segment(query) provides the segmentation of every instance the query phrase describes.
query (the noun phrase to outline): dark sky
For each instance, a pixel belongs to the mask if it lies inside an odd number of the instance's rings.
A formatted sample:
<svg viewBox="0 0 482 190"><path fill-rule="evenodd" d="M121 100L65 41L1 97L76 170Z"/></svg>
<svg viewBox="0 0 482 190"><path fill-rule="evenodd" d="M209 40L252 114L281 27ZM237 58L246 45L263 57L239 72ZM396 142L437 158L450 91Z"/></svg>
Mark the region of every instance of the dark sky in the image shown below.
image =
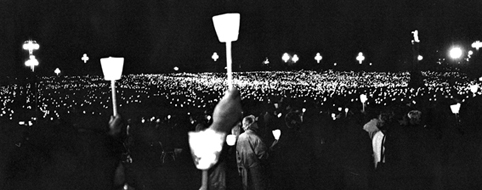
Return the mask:
<svg viewBox="0 0 482 190"><path fill-rule="evenodd" d="M35 53L40 62L37 72L41 74L53 74L53 70L58 67L66 74L101 74L99 58L109 56L122 56L126 59L123 73L146 73L169 72L175 66L179 66L182 71L210 71L224 67L224 44L219 43L210 17L221 13L232 12L241 12L241 27L238 41L233 43L233 60L236 70L245 70L258 69L265 57L269 58L272 65L281 64L281 56L284 51L300 54L300 64L314 64L313 56L318 52L322 53L325 65L336 62L347 67L356 65L355 58L358 52L364 52L368 61L383 69L403 68L400 63L410 59L411 30L419 29L421 41L420 51L429 60L439 56L436 50L443 51L450 45L459 43L469 48L471 42L482 39L482 1L478 0L285 0L101 0L0 0L0 75L22 75L30 70L23 65L29 54L22 49L23 41L30 39L36 40L40 45L40 49ZM211 58L213 51L218 52L221 58L215 64ZM85 64L80 60L83 53L87 53L91 60Z"/></svg>

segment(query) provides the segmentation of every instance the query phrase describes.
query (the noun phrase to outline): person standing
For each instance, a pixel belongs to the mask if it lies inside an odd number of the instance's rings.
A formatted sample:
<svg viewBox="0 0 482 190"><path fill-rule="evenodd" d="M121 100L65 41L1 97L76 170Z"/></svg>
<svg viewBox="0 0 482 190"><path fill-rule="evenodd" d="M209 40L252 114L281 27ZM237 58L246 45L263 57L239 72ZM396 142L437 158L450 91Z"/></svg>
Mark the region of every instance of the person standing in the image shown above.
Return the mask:
<svg viewBox="0 0 482 190"><path fill-rule="evenodd" d="M240 173L242 180L242 185L244 190L262 190L267 189L267 183L266 172L264 167L264 163L268 156L268 149L264 143L261 139L256 133L258 127L255 116L252 115L244 117L242 121L242 126L245 132L238 137L236 149L238 170Z"/></svg>

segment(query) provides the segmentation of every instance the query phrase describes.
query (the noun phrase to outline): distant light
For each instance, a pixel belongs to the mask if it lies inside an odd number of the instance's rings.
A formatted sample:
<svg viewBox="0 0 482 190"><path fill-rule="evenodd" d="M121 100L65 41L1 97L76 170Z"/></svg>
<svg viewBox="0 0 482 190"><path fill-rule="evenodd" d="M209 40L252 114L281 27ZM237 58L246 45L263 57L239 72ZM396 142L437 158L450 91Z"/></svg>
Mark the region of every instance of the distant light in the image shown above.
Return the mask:
<svg viewBox="0 0 482 190"><path fill-rule="evenodd" d="M334 66L337 66L337 63L334 63Z"/></svg>
<svg viewBox="0 0 482 190"><path fill-rule="evenodd" d="M216 62L219 58L219 54L218 56L217 52L214 52L211 58Z"/></svg>
<svg viewBox="0 0 482 190"><path fill-rule="evenodd" d="M320 53L317 53L314 58L317 62L317 63L321 63L320 62L322 59L322 57Z"/></svg>
<svg viewBox="0 0 482 190"><path fill-rule="evenodd" d="M372 66L372 63L369 63L369 66Z"/></svg>
<svg viewBox="0 0 482 190"><path fill-rule="evenodd" d="M418 34L418 30L414 30L413 32L412 30L413 38L412 45L413 43L414 42L419 43L420 42Z"/></svg>
<svg viewBox="0 0 482 190"><path fill-rule="evenodd" d="M179 71L179 68L177 66L172 69L175 71Z"/></svg>
<svg viewBox="0 0 482 190"><path fill-rule="evenodd" d="M60 70L59 68L56 68L54 71L55 74L59 75L61 71Z"/></svg>
<svg viewBox="0 0 482 190"><path fill-rule="evenodd" d="M290 55L288 53L284 53L282 57L282 59L285 63L290 59Z"/></svg>
<svg viewBox="0 0 482 190"><path fill-rule="evenodd" d="M32 40L27 40L29 41L25 41L23 45L23 49L26 50L30 51L29 52L29 54L32 54L34 50L38 50L40 46L39 45L36 41Z"/></svg>
<svg viewBox="0 0 482 190"><path fill-rule="evenodd" d="M299 59L300 58L296 55L298 54L294 54L292 58L292 60L295 64Z"/></svg>
<svg viewBox="0 0 482 190"><path fill-rule="evenodd" d="M482 42L478 41L476 41L472 43L471 47L477 49L475 50L479 50L480 47L481 49L482 45Z"/></svg>
<svg viewBox="0 0 482 190"><path fill-rule="evenodd" d="M423 60L423 56L422 55L418 55L417 59L419 60L417 61L422 61Z"/></svg>
<svg viewBox="0 0 482 190"><path fill-rule="evenodd" d="M462 54L463 54L463 50L459 47L452 47L449 52L449 56L453 59L457 59L461 58Z"/></svg>
<svg viewBox="0 0 482 190"><path fill-rule="evenodd" d="M469 50L468 53L468 57L471 57L473 55L473 51L471 50Z"/></svg>
<svg viewBox="0 0 482 190"><path fill-rule="evenodd" d="M362 52L359 52L357 57L356 58L357 61L359 61L359 64L363 64L362 63L365 59L365 57Z"/></svg>
<svg viewBox="0 0 482 190"><path fill-rule="evenodd" d="M269 63L269 61L267 57L263 62L263 64L268 65Z"/></svg>
<svg viewBox="0 0 482 190"><path fill-rule="evenodd" d="M81 59L85 64L89 59L89 58L86 53L84 53Z"/></svg>

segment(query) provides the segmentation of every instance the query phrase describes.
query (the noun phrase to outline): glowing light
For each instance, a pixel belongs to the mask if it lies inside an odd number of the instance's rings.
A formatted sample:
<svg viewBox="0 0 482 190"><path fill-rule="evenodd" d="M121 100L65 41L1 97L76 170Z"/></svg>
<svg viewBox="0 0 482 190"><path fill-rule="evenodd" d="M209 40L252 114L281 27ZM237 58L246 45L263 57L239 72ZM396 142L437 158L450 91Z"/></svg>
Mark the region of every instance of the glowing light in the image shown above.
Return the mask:
<svg viewBox="0 0 482 190"><path fill-rule="evenodd" d="M359 52L357 58L356 56L356 60L360 63L358 64L362 64L362 63L365 59L365 57L362 52Z"/></svg>
<svg viewBox="0 0 482 190"><path fill-rule="evenodd" d="M263 64L268 65L269 63L269 61L267 57L263 62Z"/></svg>
<svg viewBox="0 0 482 190"><path fill-rule="evenodd" d="M226 143L230 146L234 146L234 145L236 142L236 136L231 134L229 135L227 135L226 138Z"/></svg>
<svg viewBox="0 0 482 190"><path fill-rule="evenodd" d="M56 68L54 71L54 73L58 76L61 72L59 68Z"/></svg>
<svg viewBox="0 0 482 190"><path fill-rule="evenodd" d="M482 45L482 42L478 41L476 41L472 43L471 47L477 49L475 50L479 50L480 47L481 49Z"/></svg>
<svg viewBox="0 0 482 190"><path fill-rule="evenodd" d="M25 62L25 65L31 68L32 71L34 71L35 66L38 66L39 64L38 60L36 59L34 55L30 55L30 59Z"/></svg>
<svg viewBox="0 0 482 190"><path fill-rule="evenodd" d="M229 13L225 14L214 16L212 18L216 33L220 42L228 42L237 41L239 33L240 19L240 14L238 13Z"/></svg>
<svg viewBox="0 0 482 190"><path fill-rule="evenodd" d="M361 94L360 97L360 99L361 103L365 103L367 100L367 96L365 94Z"/></svg>
<svg viewBox="0 0 482 190"><path fill-rule="evenodd" d="M295 64L299 59L300 58L296 55L298 54L294 54L292 58L292 60Z"/></svg>
<svg viewBox="0 0 482 190"><path fill-rule="evenodd" d="M322 57L320 53L317 53L314 58L317 62L317 63L321 63L320 62L322 59Z"/></svg>
<svg viewBox="0 0 482 190"><path fill-rule="evenodd" d="M455 104L454 104L450 106L451 110L453 114L458 114L460 109L461 104L459 103Z"/></svg>
<svg viewBox="0 0 482 190"><path fill-rule="evenodd" d="M412 31L413 36L412 45L414 42L419 43L420 42L418 34L418 30L414 30L415 31Z"/></svg>
<svg viewBox="0 0 482 190"><path fill-rule="evenodd" d="M468 57L471 57L473 55L473 51L471 50L469 50L468 53Z"/></svg>
<svg viewBox="0 0 482 190"><path fill-rule="evenodd" d="M218 56L217 52L214 52L211 58L215 61L217 61L219 58L219 54Z"/></svg>
<svg viewBox="0 0 482 190"><path fill-rule="evenodd" d="M32 40L27 40L29 41L25 41L23 45L23 49L26 50L30 51L29 52L29 54L33 54L34 49L35 50L38 50L40 46L39 45L36 41Z"/></svg>
<svg viewBox="0 0 482 190"><path fill-rule="evenodd" d="M479 89L479 85L477 84L472 85L470 87L470 91L475 94L478 90Z"/></svg>
<svg viewBox="0 0 482 190"><path fill-rule="evenodd" d="M179 71L179 67L174 67L173 70L175 71Z"/></svg>
<svg viewBox="0 0 482 190"><path fill-rule="evenodd" d="M87 54L84 53L81 59L85 64L89 59L89 56L88 58Z"/></svg>
<svg viewBox="0 0 482 190"><path fill-rule="evenodd" d="M423 60L423 56L422 55L418 55L417 59L419 60L417 61L422 61Z"/></svg>
<svg viewBox="0 0 482 190"><path fill-rule="evenodd" d="M461 58L462 54L463 54L463 50L459 47L452 47L449 52L449 56L453 59L457 59Z"/></svg>
<svg viewBox="0 0 482 190"><path fill-rule="evenodd" d="M279 140L281 134L281 130L277 129L276 129L272 131L273 136L275 140Z"/></svg>
<svg viewBox="0 0 482 190"><path fill-rule="evenodd" d="M285 63L291 58L289 54L288 53L284 53L282 57L282 59Z"/></svg>

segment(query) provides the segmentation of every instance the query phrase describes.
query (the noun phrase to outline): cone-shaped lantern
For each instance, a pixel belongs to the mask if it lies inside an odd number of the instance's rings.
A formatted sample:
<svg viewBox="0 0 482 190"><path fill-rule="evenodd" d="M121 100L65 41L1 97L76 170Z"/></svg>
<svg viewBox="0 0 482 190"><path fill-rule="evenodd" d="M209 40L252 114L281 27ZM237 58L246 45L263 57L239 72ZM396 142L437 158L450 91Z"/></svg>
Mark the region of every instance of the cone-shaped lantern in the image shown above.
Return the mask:
<svg viewBox="0 0 482 190"><path fill-rule="evenodd" d="M455 104L454 104L450 106L451 110L453 114L458 114L460 109L461 104L459 103Z"/></svg>
<svg viewBox="0 0 482 190"><path fill-rule="evenodd" d="M281 134L281 130L277 129L276 129L272 131L272 133L274 137L275 140L279 140Z"/></svg>
<svg viewBox="0 0 482 190"><path fill-rule="evenodd" d="M227 13L225 14L219 15L212 17L213 22L219 41L226 44L226 53L227 75L227 80L229 87L229 89L233 89L232 65L231 46L231 42L238 40L240 21L240 13Z"/></svg>
<svg viewBox="0 0 482 190"><path fill-rule="evenodd" d="M236 142L236 135L229 134L231 135L227 135L226 139L226 143L230 146L234 146Z"/></svg>
<svg viewBox="0 0 482 190"><path fill-rule="evenodd" d="M124 58L122 57L109 57L107 58L102 58L100 59L101 65L105 80L110 80L111 82L112 99L113 107L113 116L117 115L116 93L115 88L115 80L119 80L121 78L124 62Z"/></svg>

